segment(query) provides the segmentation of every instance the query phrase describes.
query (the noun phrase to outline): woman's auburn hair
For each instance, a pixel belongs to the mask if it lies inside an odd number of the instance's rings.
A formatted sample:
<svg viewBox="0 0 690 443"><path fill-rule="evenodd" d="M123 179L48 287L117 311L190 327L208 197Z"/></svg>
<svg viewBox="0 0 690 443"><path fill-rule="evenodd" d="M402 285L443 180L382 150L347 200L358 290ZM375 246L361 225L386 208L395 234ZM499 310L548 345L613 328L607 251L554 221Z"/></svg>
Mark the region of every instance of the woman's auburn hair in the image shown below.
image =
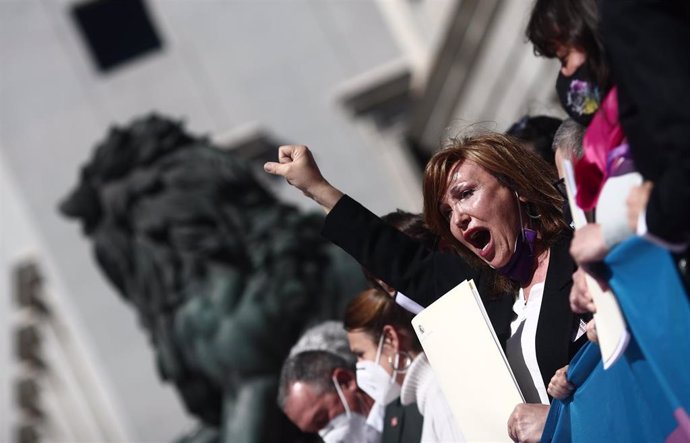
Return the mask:
<svg viewBox="0 0 690 443"><path fill-rule="evenodd" d="M411 345L415 351L422 351L421 346L412 327L411 322L413 315L398 305L393 298L382 290L372 288L361 292L347 305L344 321L344 327L347 332L362 331L370 337L377 344L385 325L392 325L398 332L403 331L411 338Z"/></svg>
<svg viewBox="0 0 690 443"><path fill-rule="evenodd" d="M544 248L550 248L569 227L563 215L563 199L554 185L557 178L554 169L536 154L522 147L519 141L509 136L497 133L460 137L451 139L445 148L435 154L429 161L425 169L423 188L424 202L424 219L429 228L454 248L461 255L475 264L486 264L465 247L451 234L449 221L442 213L440 208L448 187L449 175L459 163L470 160L483 168L505 186L527 201L528 211L538 218L529 218L532 227L539 235L539 241Z"/></svg>

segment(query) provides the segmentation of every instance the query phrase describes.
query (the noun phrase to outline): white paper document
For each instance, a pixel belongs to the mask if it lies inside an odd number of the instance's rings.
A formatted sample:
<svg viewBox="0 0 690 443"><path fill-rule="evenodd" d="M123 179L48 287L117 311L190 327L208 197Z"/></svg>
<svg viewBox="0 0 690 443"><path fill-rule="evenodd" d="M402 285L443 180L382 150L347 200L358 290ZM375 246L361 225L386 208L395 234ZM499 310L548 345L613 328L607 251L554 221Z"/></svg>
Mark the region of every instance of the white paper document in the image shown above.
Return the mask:
<svg viewBox="0 0 690 443"><path fill-rule="evenodd" d="M469 280L460 284L430 305L412 320L412 324L455 417L458 427L468 442L483 441L499 442L503 441L510 442L507 430L507 422L515 406L524 401L519 388L488 317L473 281Z"/></svg>
<svg viewBox="0 0 690 443"><path fill-rule="evenodd" d="M587 274L587 287L597 311L594 315L599 345L601 351L603 367L607 369L618 360L625 350L630 338L623 315L614 294L610 291L603 291L594 278ZM572 163L564 159L563 164L565 175L565 181L570 209L576 229L583 227L587 222L583 211L576 203L576 187Z"/></svg>

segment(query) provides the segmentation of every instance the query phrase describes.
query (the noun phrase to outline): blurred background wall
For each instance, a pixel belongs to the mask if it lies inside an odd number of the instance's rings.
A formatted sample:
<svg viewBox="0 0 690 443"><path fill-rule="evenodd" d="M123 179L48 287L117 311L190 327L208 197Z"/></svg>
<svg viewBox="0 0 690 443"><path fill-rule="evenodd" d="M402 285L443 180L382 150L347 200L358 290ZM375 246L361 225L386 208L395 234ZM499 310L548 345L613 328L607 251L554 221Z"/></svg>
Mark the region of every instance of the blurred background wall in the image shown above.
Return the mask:
<svg viewBox="0 0 690 443"><path fill-rule="evenodd" d="M553 92L558 65L535 57L522 35L531 1L519 0L0 0L0 203L1 207L0 306L0 442L17 440L17 425L37 420L18 405L17 391L21 380L34 377L42 389L37 400L43 416L45 442L92 438L115 441L168 442L194 426L171 389L158 380L149 346L133 314L100 275L78 227L57 215L56 204L76 182L78 170L112 123L123 124L142 114L156 111L185 121L190 131L207 134L227 149L246 150L258 163L275 154L277 144L302 143L312 147L323 173L331 182L379 214L399 208L417 212L421 209L421 166L444 138L479 120L501 132L525 113L557 115L558 107ZM36 376L17 354L17 331L31 324L42 338L40 353L47 369ZM18 303L16 279L20 269L34 269L40 276L40 291L51 315L36 313L36 305ZM96 29L97 38L119 42L126 48L108 59L93 49L86 35ZM273 180L275 192L311 211L317 208L293 190ZM80 414L87 410L96 426L80 426Z"/></svg>

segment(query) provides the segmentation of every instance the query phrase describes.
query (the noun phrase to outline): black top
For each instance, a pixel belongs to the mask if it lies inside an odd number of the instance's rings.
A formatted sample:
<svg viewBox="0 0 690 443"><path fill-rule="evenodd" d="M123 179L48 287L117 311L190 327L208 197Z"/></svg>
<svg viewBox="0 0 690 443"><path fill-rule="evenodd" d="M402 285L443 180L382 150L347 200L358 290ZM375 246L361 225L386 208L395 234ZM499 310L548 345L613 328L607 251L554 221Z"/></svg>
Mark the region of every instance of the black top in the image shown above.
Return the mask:
<svg viewBox="0 0 690 443"><path fill-rule="evenodd" d="M384 426L383 430L381 443L420 443L423 425L423 417L420 413L417 404L413 403L404 407L398 398L387 406L385 410Z"/></svg>
<svg viewBox="0 0 690 443"><path fill-rule="evenodd" d="M484 271L473 270L461 257L453 253L429 249L423 244L409 237L385 222L346 194L336 204L326 218L322 231L322 235L340 247L354 258L366 269L422 306L426 307L459 284L468 279L474 279L489 317L499 340L504 350L506 341L510 336L510 323L513 317L512 306L515 297L507 293L506 296L484 297L491 292L484 286L488 279L481 276Z"/></svg>
<svg viewBox="0 0 690 443"><path fill-rule="evenodd" d="M343 249L368 270L421 305L427 306L466 279L474 279L481 294L490 293L483 286L488 279L481 276L491 269L479 271L472 269L459 255L430 249L389 225L345 194L337 203L326 218L322 233L328 239ZM578 325L580 317L572 313L569 306L569 295L572 284L572 275L576 267L568 252L571 235L569 231L552 248L536 336L536 350L538 363L546 386L557 369L564 366L586 340L586 335L576 342L572 342L572 333ZM494 297L481 297L489 318L503 348L510 335L510 324L514 316L512 309L516 294L505 294Z"/></svg>
<svg viewBox="0 0 690 443"><path fill-rule="evenodd" d="M544 383L547 388L551 378L558 369L566 365L575 354L587 341L586 333L582 335L577 341L573 341L573 335L578 328L581 319L585 321L591 319L591 314L579 315L572 312L570 308L569 297L573 283L572 276L577 267L569 253L569 248L573 233L568 232L550 248L550 256L535 340L535 348L537 360Z"/></svg>
<svg viewBox="0 0 690 443"><path fill-rule="evenodd" d="M605 48L610 59L613 81L618 86L619 120L628 139L636 167L643 177L655 183L647 205L646 220L649 232L670 242L681 243L690 239L690 3L686 0L607 0L599 2L602 21L601 26Z"/></svg>

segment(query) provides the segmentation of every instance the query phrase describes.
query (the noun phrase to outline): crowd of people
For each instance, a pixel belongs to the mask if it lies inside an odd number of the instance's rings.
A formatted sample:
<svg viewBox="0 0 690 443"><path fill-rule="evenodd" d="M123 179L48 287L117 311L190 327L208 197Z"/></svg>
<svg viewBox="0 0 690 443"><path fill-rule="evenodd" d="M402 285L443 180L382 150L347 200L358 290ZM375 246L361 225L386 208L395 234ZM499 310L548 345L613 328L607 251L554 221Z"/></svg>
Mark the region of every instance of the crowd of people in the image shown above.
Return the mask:
<svg viewBox="0 0 690 443"><path fill-rule="evenodd" d="M485 132L453 138L428 161L423 178L423 214L395 212L381 219L324 179L308 147L295 145L279 147L278 161L265 164L265 171L285 177L290 184L321 205L327 214L322 234L357 260L372 284L348 305L342 325L353 356L338 355L331 346L291 354L281 373L279 406L302 431L318 433L325 442L452 442L465 440L410 323L412 317L458 284L472 278L477 285L485 310L524 398L506 419L506 438L522 442L540 441L554 400L571 397L576 387L569 379L569 362L590 342L597 342L595 305L584 279L588 272L606 289L607 278L599 265L611 251L631 238L642 238L669 251L675 261L678 280L686 283L683 309L687 310L687 257L690 240L690 96L690 4L682 0L536 0L525 32L537 55L559 59L562 65L555 87L568 118L562 122L544 117L524 117L505 133ZM578 206L586 211L589 223L575 231L563 184L563 160L574 162ZM690 429L686 429L680 441L690 441ZM690 377L690 356L685 377Z"/></svg>

